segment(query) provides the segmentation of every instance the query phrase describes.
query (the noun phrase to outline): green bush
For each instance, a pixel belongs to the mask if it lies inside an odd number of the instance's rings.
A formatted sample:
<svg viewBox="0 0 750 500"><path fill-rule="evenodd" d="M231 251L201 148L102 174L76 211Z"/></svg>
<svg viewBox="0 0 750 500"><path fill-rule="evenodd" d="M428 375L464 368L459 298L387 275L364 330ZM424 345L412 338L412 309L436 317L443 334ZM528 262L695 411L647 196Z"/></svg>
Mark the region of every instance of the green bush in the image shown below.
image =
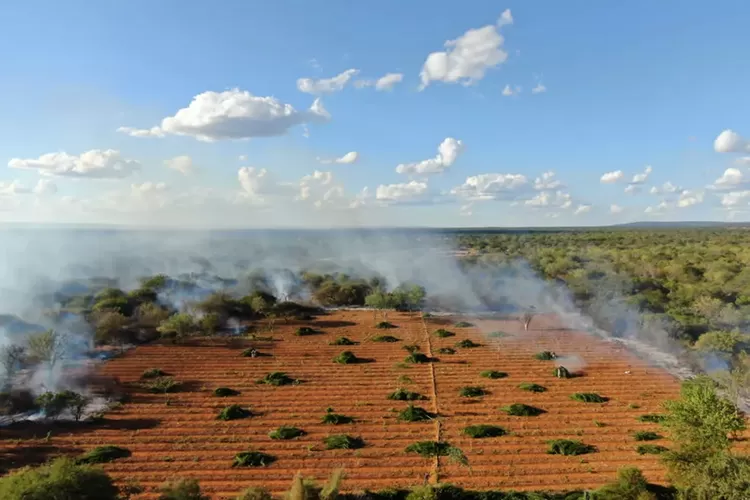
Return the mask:
<svg viewBox="0 0 750 500"><path fill-rule="evenodd" d="M68 410L72 413L76 421L80 420L89 401L86 397L78 393L68 390L58 392L46 392L38 396L35 400L35 404L44 414L48 418L56 418L65 411Z"/></svg>
<svg viewBox="0 0 750 500"><path fill-rule="evenodd" d="M144 371L141 376L141 379L151 379L168 376L169 375L159 368L151 368Z"/></svg>
<svg viewBox="0 0 750 500"><path fill-rule="evenodd" d="M440 441L419 441L406 447L405 451L408 453L415 453L424 458L428 458L440 456L447 456L456 462L462 465L468 465L468 460L460 449L450 445L449 443Z"/></svg>
<svg viewBox="0 0 750 500"><path fill-rule="evenodd" d="M340 414L334 413L333 409L328 408L325 414L322 419L322 423L326 424L335 425L348 424L353 422L355 420L351 417Z"/></svg>
<svg viewBox="0 0 750 500"><path fill-rule="evenodd" d="M419 345L415 344L408 344L410 345L406 345L402 346L403 349L410 353L412 353L419 352L421 349Z"/></svg>
<svg viewBox="0 0 750 500"><path fill-rule="evenodd" d="M381 321L375 325L375 328L380 329L392 329L397 328L397 326L393 324L386 321Z"/></svg>
<svg viewBox="0 0 750 500"><path fill-rule="evenodd" d="M263 378L256 381L256 383L277 386L291 385L298 381L289 377L286 373L282 372L271 372L263 377Z"/></svg>
<svg viewBox="0 0 750 500"><path fill-rule="evenodd" d="M547 361L557 359L557 355L553 352L549 351L543 351L536 354L535 353L535 358L538 360Z"/></svg>
<svg viewBox="0 0 750 500"><path fill-rule="evenodd" d="M353 341L349 339L346 337L339 337L333 341L328 344L330 345L337 346L344 345L349 346L358 344L358 342Z"/></svg>
<svg viewBox="0 0 750 500"><path fill-rule="evenodd" d="M59 458L49 463L38 467L26 467L12 472L0 478L0 497L4 500L118 500L118 490L113 483L111 478L102 470L97 467L84 464L78 464L71 458Z"/></svg>
<svg viewBox="0 0 750 500"><path fill-rule="evenodd" d="M407 389L400 388L388 395L388 399L393 400L406 401L423 400L428 398L419 393L406 390Z"/></svg>
<svg viewBox="0 0 750 500"><path fill-rule="evenodd" d="M404 360L405 363L417 364L428 363L434 360L422 353L410 353Z"/></svg>
<svg viewBox="0 0 750 500"><path fill-rule="evenodd" d="M488 370L480 372L480 376L485 378L492 379L500 379L505 378L509 375L505 372L498 371L492 370Z"/></svg>
<svg viewBox="0 0 750 500"><path fill-rule="evenodd" d="M217 419L226 421L231 420L246 418L252 416L252 412L249 410L244 408L237 404L233 404L226 407L222 409L217 417Z"/></svg>
<svg viewBox="0 0 750 500"><path fill-rule="evenodd" d="M365 442L361 438L344 435L331 435L323 439L327 450L338 449L358 449L365 446Z"/></svg>
<svg viewBox="0 0 750 500"><path fill-rule="evenodd" d="M534 383L526 382L522 382L518 387L523 390L531 392L540 393L544 392L547 390L544 386Z"/></svg>
<svg viewBox="0 0 750 500"><path fill-rule="evenodd" d="M401 340L391 335L379 335L381 336L376 336L372 338L373 343L374 342L387 343L393 343L398 342Z"/></svg>
<svg viewBox="0 0 750 500"><path fill-rule="evenodd" d="M503 338L508 336L508 334L504 332L499 331L495 331L488 334L487 333L488 338Z"/></svg>
<svg viewBox="0 0 750 500"><path fill-rule="evenodd" d="M501 410L511 416L537 416L547 412L544 410L539 408L524 404L519 403L515 403L508 406L502 407Z"/></svg>
<svg viewBox="0 0 750 500"><path fill-rule="evenodd" d="M462 397L469 397L467 398L481 397L489 393L481 387L477 386L465 386L459 389L459 395Z"/></svg>
<svg viewBox="0 0 750 500"><path fill-rule="evenodd" d="M590 403L603 403L608 401L608 398L599 395L595 393L574 393L569 397L573 400L581 402Z"/></svg>
<svg viewBox="0 0 750 500"><path fill-rule="evenodd" d="M660 445L648 444L640 445L636 448L637 453L642 455L647 454L661 454L665 452L670 451L665 447Z"/></svg>
<svg viewBox="0 0 750 500"><path fill-rule="evenodd" d="M475 326L474 324L469 322L464 321L460 321L454 324L454 326L458 328L466 328Z"/></svg>
<svg viewBox="0 0 750 500"><path fill-rule="evenodd" d="M507 431L501 427L492 425L472 425L465 428L462 431L463 434L473 438L478 438L497 437L502 436L507 434Z"/></svg>
<svg viewBox="0 0 750 500"><path fill-rule="evenodd" d="M437 330L433 333L438 337L441 338L445 338L455 336L455 333L452 332L442 328Z"/></svg>
<svg viewBox="0 0 750 500"><path fill-rule="evenodd" d="M636 441L649 441L661 439L664 437L656 432L646 431L639 431L633 434Z"/></svg>
<svg viewBox="0 0 750 500"><path fill-rule="evenodd" d="M255 353L255 357L267 357L270 355L259 351L255 348L247 348L241 352L241 357L253 357L253 352ZM274 339L270 338L259 338L257 337L253 340L257 340L259 341L264 340L269 341Z"/></svg>
<svg viewBox="0 0 750 500"><path fill-rule="evenodd" d="M240 391L225 387L218 387L220 388L216 388L213 392L214 396L221 397L227 397L236 396L240 394Z"/></svg>
<svg viewBox="0 0 750 500"><path fill-rule="evenodd" d="M159 489L160 493L158 500L210 500L209 495L203 495L198 481L194 479L179 479L179 480L168 482Z"/></svg>
<svg viewBox="0 0 750 500"><path fill-rule="evenodd" d="M666 418L664 415L654 414L645 414L638 417L638 421L646 423L663 423Z"/></svg>
<svg viewBox="0 0 750 500"><path fill-rule="evenodd" d="M434 414L429 412L423 408L419 407L409 404L406 409L402 410L398 415L398 421L414 422L425 421L434 419L437 416Z"/></svg>
<svg viewBox="0 0 750 500"><path fill-rule="evenodd" d="M234 500L273 500L271 493L267 490L263 488L255 487L251 487L242 491Z"/></svg>
<svg viewBox="0 0 750 500"><path fill-rule="evenodd" d="M474 348L479 347L482 345L481 344L476 343L469 339L465 339L455 344L456 347L461 348Z"/></svg>
<svg viewBox="0 0 750 500"><path fill-rule="evenodd" d="M594 492L594 498L597 500L655 500L657 497L649 492L649 485L647 480L639 469L631 467L618 469L617 478L615 483L603 486Z"/></svg>
<svg viewBox="0 0 750 500"><path fill-rule="evenodd" d="M580 455L590 453L595 451L594 447L583 443L580 441L574 440L561 439L557 440L551 440L547 442L548 446L547 454L556 454L569 456Z"/></svg>
<svg viewBox="0 0 750 500"><path fill-rule="evenodd" d="M568 369L562 366L558 366L560 367L556 367L553 371L553 375L558 378L563 378L565 379L572 378L572 374L570 373Z"/></svg>
<svg viewBox="0 0 750 500"><path fill-rule="evenodd" d="M291 426L282 426L274 430L269 433L269 438L277 440L288 440L297 438L305 435L306 432L298 428Z"/></svg>
<svg viewBox="0 0 750 500"><path fill-rule="evenodd" d="M340 364L354 364L360 362L361 360L355 356L353 352L349 351L344 351L333 359L334 362Z"/></svg>
<svg viewBox="0 0 750 500"><path fill-rule="evenodd" d="M295 335L298 336L306 336L315 335L321 333L321 332L311 327L301 327L296 330Z"/></svg>
<svg viewBox="0 0 750 500"><path fill-rule="evenodd" d="M444 348L439 348L437 352L440 354L450 354L448 355L454 354L456 353L455 349L448 347L442 347Z"/></svg>
<svg viewBox="0 0 750 500"><path fill-rule="evenodd" d="M126 458L131 456L130 450L116 446L110 445L106 445L97 447L80 457L75 461L79 464L90 464L107 463L122 458Z"/></svg>
<svg viewBox="0 0 750 500"><path fill-rule="evenodd" d="M277 459L274 456L257 451L247 451L236 454L233 460L232 467L264 467L269 465Z"/></svg>
<svg viewBox="0 0 750 500"><path fill-rule="evenodd" d="M181 387L181 383L175 380L171 377L159 377L143 384L146 389L150 392L155 393L161 393L161 394L177 392Z"/></svg>

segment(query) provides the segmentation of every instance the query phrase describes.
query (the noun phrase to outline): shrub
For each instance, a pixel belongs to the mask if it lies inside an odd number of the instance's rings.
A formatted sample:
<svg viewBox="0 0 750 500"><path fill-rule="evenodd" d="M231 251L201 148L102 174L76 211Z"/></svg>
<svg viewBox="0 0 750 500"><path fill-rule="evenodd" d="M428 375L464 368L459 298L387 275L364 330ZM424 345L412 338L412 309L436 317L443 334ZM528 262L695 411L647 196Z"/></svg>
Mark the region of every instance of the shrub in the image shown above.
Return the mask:
<svg viewBox="0 0 750 500"><path fill-rule="evenodd" d="M411 353L405 358L404 363L410 363L414 364L427 363L434 361L426 355L422 353Z"/></svg>
<svg viewBox="0 0 750 500"><path fill-rule="evenodd" d="M104 446L97 447L80 457L75 461L79 464L90 464L107 463L122 458L126 458L131 456L131 452L127 449L111 445L106 445Z"/></svg>
<svg viewBox="0 0 750 500"><path fill-rule="evenodd" d="M397 328L397 326L389 322L385 321L381 321L375 325L375 328L380 329L392 329Z"/></svg>
<svg viewBox="0 0 750 500"><path fill-rule="evenodd" d="M427 411L423 408L419 407L415 407L414 405L410 404L407 408L401 411L398 416L398 421L414 422L425 421L434 419L436 415Z"/></svg>
<svg viewBox="0 0 750 500"><path fill-rule="evenodd" d="M639 422L652 423L663 423L666 418L664 415L654 414L645 414L638 417Z"/></svg>
<svg viewBox="0 0 750 500"><path fill-rule="evenodd" d="M536 354L535 353L535 358L538 360L546 361L553 360L557 358L557 356L554 352L548 351L543 351Z"/></svg>
<svg viewBox="0 0 750 500"><path fill-rule="evenodd" d="M468 397L470 398L483 396L487 394L487 391L481 387L477 386L464 386L459 391L459 395L463 397Z"/></svg>
<svg viewBox="0 0 750 500"><path fill-rule="evenodd" d="M365 443L361 438L341 434L343 435L332 435L327 437L323 440L328 450L337 449L358 449L364 447Z"/></svg>
<svg viewBox="0 0 750 500"><path fill-rule="evenodd" d="M509 375L505 372L498 371L492 370L488 370L480 372L480 376L490 379L500 379L505 378Z"/></svg>
<svg viewBox="0 0 750 500"><path fill-rule="evenodd" d="M390 343L400 342L400 339L390 335L381 335L372 338L372 342Z"/></svg>
<svg viewBox="0 0 750 500"><path fill-rule="evenodd" d="M168 318L161 323L157 329L163 338L166 338L178 340L188 336L195 332L197 327L194 319L190 314L184 313L178 313Z"/></svg>
<svg viewBox="0 0 750 500"><path fill-rule="evenodd" d="M464 321L460 321L456 323L455 324L454 326L458 328L466 328L475 326L475 325L469 322Z"/></svg>
<svg viewBox="0 0 750 500"><path fill-rule="evenodd" d="M480 347L481 345L472 341L472 340L469 339L465 339L455 344L456 347L463 348L473 348Z"/></svg>
<svg viewBox="0 0 750 500"><path fill-rule="evenodd" d="M410 345L406 345L402 346L403 349L410 353L412 353L419 352L421 349L419 345L415 344L408 344Z"/></svg>
<svg viewBox="0 0 750 500"><path fill-rule="evenodd" d="M535 383L526 382L519 384L519 388L530 392L541 393L547 390L544 386Z"/></svg>
<svg viewBox="0 0 750 500"><path fill-rule="evenodd" d="M388 399L393 400L406 401L423 400L428 398L416 392L409 391L400 387L399 389L388 395Z"/></svg>
<svg viewBox="0 0 750 500"><path fill-rule="evenodd" d="M633 434L636 441L649 441L661 439L664 437L659 434L651 431L639 431Z"/></svg>
<svg viewBox="0 0 750 500"><path fill-rule="evenodd" d="M27 467L14 471L0 479L0 497L4 500L114 500L118 499L118 490L113 483L111 478L101 469L85 464L78 464L70 458L59 458L49 463L38 467Z"/></svg>
<svg viewBox="0 0 750 500"><path fill-rule="evenodd" d="M581 402L590 403L603 403L608 401L608 398L599 395L595 393L574 393L569 397L573 400Z"/></svg>
<svg viewBox="0 0 750 500"><path fill-rule="evenodd" d="M351 351L344 351L332 360L336 363L343 364L353 364L357 363L361 361L361 359L356 357Z"/></svg>
<svg viewBox="0 0 750 500"><path fill-rule="evenodd" d="M648 444L640 445L636 448L637 453L642 455L647 454L661 454L665 452L670 451L665 447L660 445Z"/></svg>
<svg viewBox="0 0 750 500"><path fill-rule="evenodd" d="M437 352L440 354L454 354L456 353L455 349L448 347L439 348Z"/></svg>
<svg viewBox="0 0 750 500"><path fill-rule="evenodd" d="M508 406L502 407L500 411L503 411L509 415L514 416L537 416L545 413L545 410L539 408L524 404L519 403L515 403Z"/></svg>
<svg viewBox="0 0 750 500"><path fill-rule="evenodd" d="M246 357L267 357L270 355L259 351L255 348L247 348L241 352L241 356ZM259 338L255 340L262 340ZM269 340L273 340L271 339L266 339Z"/></svg>
<svg viewBox="0 0 750 500"><path fill-rule="evenodd" d="M320 333L319 331L313 328L309 327L301 327L296 330L295 335L298 336L305 336L314 335Z"/></svg>
<svg viewBox="0 0 750 500"><path fill-rule="evenodd" d="M434 333L437 337L441 338L445 338L455 336L455 333L452 332L441 328L441 329L436 330Z"/></svg>
<svg viewBox="0 0 750 500"><path fill-rule="evenodd" d="M553 375L558 378L572 378L572 374L565 367L561 366L557 367L553 371Z"/></svg>
<svg viewBox="0 0 750 500"><path fill-rule="evenodd" d="M306 432L298 428L291 426L282 426L269 433L269 438L277 440L288 440L297 438L305 435Z"/></svg>
<svg viewBox="0 0 750 500"><path fill-rule="evenodd" d="M276 386L281 386L294 384L297 380L293 379L283 372L271 372L255 383Z"/></svg>
<svg viewBox="0 0 750 500"><path fill-rule="evenodd" d="M507 431L501 427L492 425L481 425L472 425L465 428L462 431L463 434L473 438L477 438L498 437L507 434Z"/></svg>
<svg viewBox="0 0 750 500"><path fill-rule="evenodd" d="M322 419L322 423L326 424L335 425L347 424L351 423L355 420L351 417L340 414L334 413L333 408L328 408L325 414Z"/></svg>
<svg viewBox="0 0 750 500"><path fill-rule="evenodd" d="M182 384L171 377L159 377L148 382L144 383L144 387L150 392L155 393L170 393L177 392Z"/></svg>
<svg viewBox="0 0 750 500"><path fill-rule="evenodd" d="M495 331L488 334L487 333L488 338L501 338L506 337L509 335L507 333L499 331Z"/></svg>
<svg viewBox="0 0 750 500"><path fill-rule="evenodd" d="M158 368L152 368L144 371L141 376L142 379L152 379L167 376L167 374L162 370Z"/></svg>
<svg viewBox="0 0 750 500"><path fill-rule="evenodd" d="M255 487L251 487L242 491L234 500L273 500L271 493L267 490L263 488Z"/></svg>
<svg viewBox="0 0 750 500"><path fill-rule="evenodd" d="M466 457L460 449L450 445L449 443L440 441L419 441L406 447L405 451L408 453L415 453L424 458L428 458L440 456L448 456L454 461L463 465L467 465L468 461Z"/></svg>
<svg viewBox="0 0 750 500"><path fill-rule="evenodd" d="M35 403L42 411L47 418L56 418L66 410L70 410L77 422L83 415L83 411L90 401L85 396L69 390L58 392L47 392L42 394L35 399Z"/></svg>
<svg viewBox="0 0 750 500"><path fill-rule="evenodd" d="M221 397L227 397L236 396L240 394L240 391L225 387L218 387L220 388L216 388L213 392L214 396Z"/></svg>
<svg viewBox="0 0 750 500"><path fill-rule="evenodd" d="M249 410L244 408L237 404L233 404L222 409L218 415L217 419L226 421L239 419L246 418L252 416L252 412Z"/></svg>
<svg viewBox="0 0 750 500"><path fill-rule="evenodd" d="M580 455L590 453L595 451L594 447L583 443L580 441L574 440L561 439L557 440L547 441L548 447L547 454L556 454L569 456Z"/></svg>
<svg viewBox="0 0 750 500"><path fill-rule="evenodd" d="M358 342L353 341L349 339L346 337L339 337L333 341L328 344L331 345L345 345L349 346L358 344Z"/></svg>
<svg viewBox="0 0 750 500"><path fill-rule="evenodd" d="M159 489L160 494L157 500L210 500L210 497L202 494L198 481L194 479L180 479L180 480L168 482Z"/></svg>
<svg viewBox="0 0 750 500"><path fill-rule="evenodd" d="M639 469L632 467L626 467L618 470L616 483L605 485L594 492L594 497L598 500L645 500L656 499L657 497L649 492L649 485L647 480Z"/></svg>
<svg viewBox="0 0 750 500"><path fill-rule="evenodd" d="M273 456L257 451L244 451L246 452L241 452L235 455L232 465L232 467L263 467L271 464L277 459Z"/></svg>

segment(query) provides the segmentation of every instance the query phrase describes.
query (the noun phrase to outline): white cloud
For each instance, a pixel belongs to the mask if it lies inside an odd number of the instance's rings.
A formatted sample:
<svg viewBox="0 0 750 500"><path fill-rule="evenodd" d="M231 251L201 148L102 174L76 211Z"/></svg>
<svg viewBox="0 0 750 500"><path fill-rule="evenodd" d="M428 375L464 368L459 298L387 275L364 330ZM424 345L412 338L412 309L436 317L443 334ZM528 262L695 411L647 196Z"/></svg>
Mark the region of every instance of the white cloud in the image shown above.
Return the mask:
<svg viewBox="0 0 750 500"><path fill-rule="evenodd" d="M532 94L537 94L546 92L547 90L546 86L541 83L538 83L531 91Z"/></svg>
<svg viewBox="0 0 750 500"><path fill-rule="evenodd" d="M18 194L27 194L31 191L20 182L21 181L15 180L11 182L0 182L0 196L14 196Z"/></svg>
<svg viewBox="0 0 750 500"><path fill-rule="evenodd" d="M532 207L551 207L567 209L572 207L573 203L571 194L560 191L555 192L554 195L548 191L542 191L532 198L524 201L524 205Z"/></svg>
<svg viewBox="0 0 750 500"><path fill-rule="evenodd" d="M650 174L653 170L651 166L646 166L644 172L639 174L634 175L630 184L634 185L641 184L645 183L648 178Z"/></svg>
<svg viewBox="0 0 750 500"><path fill-rule="evenodd" d="M33 193L39 196L43 196L52 195L57 192L57 186L52 180L48 179L40 179L37 183L33 190Z"/></svg>
<svg viewBox="0 0 750 500"><path fill-rule="evenodd" d="M708 187L717 190L736 190L742 187L750 184L750 179L746 173L737 168L729 168L724 171L721 177L715 180L713 184Z"/></svg>
<svg viewBox="0 0 750 500"><path fill-rule="evenodd" d="M602 183L613 183L618 182L624 178L624 173L620 170L615 171L606 173L601 176L600 181Z"/></svg>
<svg viewBox="0 0 750 500"><path fill-rule="evenodd" d="M502 92L502 95L507 97L519 94L522 90L520 86L511 87L511 85L507 83Z"/></svg>
<svg viewBox="0 0 750 500"><path fill-rule="evenodd" d="M488 173L468 177L463 184L452 189L451 194L472 200L482 200L505 199L517 197L521 189L527 187L528 183L528 179L522 174L512 174Z"/></svg>
<svg viewBox="0 0 750 500"><path fill-rule="evenodd" d="M391 91L395 85L403 80L403 73L388 73L382 77L375 80L358 80L354 83L355 87L359 88L374 87L378 91Z"/></svg>
<svg viewBox="0 0 750 500"><path fill-rule="evenodd" d="M634 184L630 184L624 188L624 192L627 194L635 194L639 193L641 189L639 185Z"/></svg>
<svg viewBox="0 0 750 500"><path fill-rule="evenodd" d="M687 190L683 190L681 193L677 202L677 207L682 208L686 208L703 202L704 196L702 192L696 192Z"/></svg>
<svg viewBox="0 0 750 500"><path fill-rule="evenodd" d="M384 202L396 202L394 203L414 201L421 199L427 192L427 183L414 181L413 180L407 183L403 183L386 185L378 185L376 192L376 200Z"/></svg>
<svg viewBox="0 0 750 500"><path fill-rule="evenodd" d="M236 88L221 92L208 91L194 97L188 107L180 109L174 116L164 118L160 126L149 129L135 129L131 127L121 127L117 130L137 137L163 137L168 134L188 136L207 142L224 139L246 139L256 137L267 137L283 135L292 127L303 124L324 122L330 120L330 115L323 106L320 100L316 99L307 111L298 111L289 104L285 104L273 97L259 97Z"/></svg>
<svg viewBox="0 0 750 500"><path fill-rule="evenodd" d="M131 191L133 195L140 196L149 195L151 194L163 192L167 190L167 186L164 182L156 183L150 181L139 184L131 184Z"/></svg>
<svg viewBox="0 0 750 500"><path fill-rule="evenodd" d="M750 152L750 141L745 139L737 133L727 128L718 135L714 142L714 148L716 152L723 153L733 153Z"/></svg>
<svg viewBox="0 0 750 500"><path fill-rule="evenodd" d="M11 168L37 170L41 175L95 178L122 178L128 176L142 166L138 161L122 158L119 151L110 149L108 150L91 150L78 155L70 155L64 152L44 154L37 159L23 159L13 158L7 165Z"/></svg>
<svg viewBox="0 0 750 500"><path fill-rule="evenodd" d="M737 158L735 161L736 164L750 167L750 156L746 157Z"/></svg>
<svg viewBox="0 0 750 500"><path fill-rule="evenodd" d="M465 85L469 85L483 78L487 70L505 62L509 55L503 48L504 38L498 31L498 27L513 23L510 11L505 10L496 25L488 25L481 28L468 30L457 39L448 41L444 44L446 51L430 53L424 63L420 74L421 82L420 90L426 88L432 81L441 81L445 83L461 83Z"/></svg>
<svg viewBox="0 0 750 500"><path fill-rule="evenodd" d="M182 155L171 159L165 160L164 163L166 167L178 171L184 175L188 175L192 173L194 167L191 157L186 155Z"/></svg>
<svg viewBox="0 0 750 500"><path fill-rule="evenodd" d="M333 163L342 164L352 164L356 162L359 157L359 153L355 151L352 151L347 153L341 157L333 159L322 159L318 158L318 161L323 164L329 164Z"/></svg>
<svg viewBox="0 0 750 500"><path fill-rule="evenodd" d="M574 215L578 215L587 213L591 210L591 205L580 204L574 211Z"/></svg>
<svg viewBox="0 0 750 500"><path fill-rule="evenodd" d="M396 173L412 175L416 174L421 175L440 173L444 171L452 165L463 150L464 146L462 141L448 136L438 147L438 153L436 157L416 163L403 164L399 164L396 169Z"/></svg>
<svg viewBox="0 0 750 500"><path fill-rule="evenodd" d="M619 214L623 212L624 210L624 208L618 205L614 204L613 203L610 207L610 212L613 214Z"/></svg>
<svg viewBox="0 0 750 500"><path fill-rule="evenodd" d="M244 196L253 202L260 203L264 202L264 196L272 190L271 187L274 183L271 179L267 169L258 169L254 167L243 167L238 170L238 179L241 186L244 191Z"/></svg>
<svg viewBox="0 0 750 500"><path fill-rule="evenodd" d="M360 72L356 69L349 69L331 78L325 79L321 79L301 78L297 80L297 89L302 92L316 95L337 92L343 90L350 80Z"/></svg>
<svg viewBox="0 0 750 500"><path fill-rule="evenodd" d="M668 210L671 206L665 201L661 201L658 205L654 206L647 206L643 213L654 215L662 214Z"/></svg>
<svg viewBox="0 0 750 500"><path fill-rule="evenodd" d="M739 205L745 205L750 204L750 190L744 190L742 191L736 191L727 193L722 196L721 204L725 207L735 207Z"/></svg>
<svg viewBox="0 0 750 500"><path fill-rule="evenodd" d="M534 182L534 189L539 190L552 190L557 188L562 187L562 183L554 177L557 175L552 171L547 171L549 172L544 172L541 176L536 178Z"/></svg>
<svg viewBox="0 0 750 500"><path fill-rule="evenodd" d="M663 184L661 188L654 186L649 190L650 194L656 195L661 193L668 194L674 193L682 190L682 188L672 184L669 180Z"/></svg>

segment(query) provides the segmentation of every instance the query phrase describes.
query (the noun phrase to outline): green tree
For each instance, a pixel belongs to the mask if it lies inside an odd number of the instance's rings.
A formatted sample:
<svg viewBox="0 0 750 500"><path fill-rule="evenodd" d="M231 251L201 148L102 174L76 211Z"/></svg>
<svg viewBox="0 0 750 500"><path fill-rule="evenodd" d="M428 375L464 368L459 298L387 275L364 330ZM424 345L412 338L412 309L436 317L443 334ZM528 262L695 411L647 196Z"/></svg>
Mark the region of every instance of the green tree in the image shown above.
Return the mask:
<svg viewBox="0 0 750 500"><path fill-rule="evenodd" d="M94 339L97 344L105 344L122 345L133 340L132 334L128 329L130 322L128 318L118 311L105 311L93 314L93 320L95 327L95 334Z"/></svg>
<svg viewBox="0 0 750 500"><path fill-rule="evenodd" d="M161 487L160 490L159 500L210 500L210 496L202 494L200 486L197 480L193 479L180 479L166 484Z"/></svg>
<svg viewBox="0 0 750 500"><path fill-rule="evenodd" d="M157 330L161 335L162 337L177 340L182 339L192 334L196 331L196 324L192 315L185 313L179 313L169 317L161 323Z"/></svg>
<svg viewBox="0 0 750 500"><path fill-rule="evenodd" d="M70 458L59 458L48 464L37 467L27 467L0 478L0 497L4 500L116 500L118 496L118 490L114 485L110 477L102 470L96 467L87 465L80 465Z"/></svg>
<svg viewBox="0 0 750 500"><path fill-rule="evenodd" d="M30 359L36 362L42 363L46 362L53 366L66 355L65 336L54 330L51 329L46 331L30 335L27 339L27 351Z"/></svg>

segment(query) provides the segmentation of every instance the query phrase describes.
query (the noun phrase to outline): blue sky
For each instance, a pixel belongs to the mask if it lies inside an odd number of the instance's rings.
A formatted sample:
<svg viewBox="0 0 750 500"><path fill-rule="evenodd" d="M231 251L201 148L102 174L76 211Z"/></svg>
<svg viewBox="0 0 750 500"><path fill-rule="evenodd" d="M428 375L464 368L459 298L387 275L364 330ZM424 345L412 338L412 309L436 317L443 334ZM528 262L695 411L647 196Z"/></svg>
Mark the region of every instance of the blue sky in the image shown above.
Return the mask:
<svg viewBox="0 0 750 500"><path fill-rule="evenodd" d="M220 1L97 2L9 1L2 3L0 103L0 220L192 226L325 226L356 225L503 226L605 224L637 220L747 220L750 197L750 101L746 97L750 76L746 61L750 35L746 27L750 4L742 1L697 2L475 1L459 4L440 1Z"/></svg>

